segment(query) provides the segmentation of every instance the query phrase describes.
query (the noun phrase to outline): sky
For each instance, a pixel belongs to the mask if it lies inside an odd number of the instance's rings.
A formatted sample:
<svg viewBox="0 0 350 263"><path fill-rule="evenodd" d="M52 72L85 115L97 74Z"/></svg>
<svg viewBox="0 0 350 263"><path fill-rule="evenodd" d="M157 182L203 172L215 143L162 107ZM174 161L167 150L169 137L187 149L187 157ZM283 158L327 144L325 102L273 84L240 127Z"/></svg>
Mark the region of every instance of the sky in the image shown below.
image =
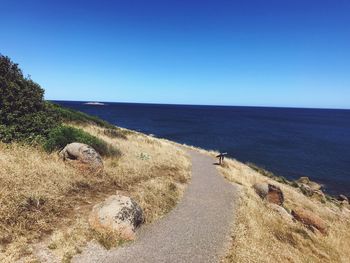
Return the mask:
<svg viewBox="0 0 350 263"><path fill-rule="evenodd" d="M128 0L100 1L80 0L41 1L33 0L0 0L0 53L8 56L46 90L45 97L51 100L67 100L188 104L331 108L350 108L350 1L346 0L253 0L231 1L215 0L210 1L176 0Z"/></svg>

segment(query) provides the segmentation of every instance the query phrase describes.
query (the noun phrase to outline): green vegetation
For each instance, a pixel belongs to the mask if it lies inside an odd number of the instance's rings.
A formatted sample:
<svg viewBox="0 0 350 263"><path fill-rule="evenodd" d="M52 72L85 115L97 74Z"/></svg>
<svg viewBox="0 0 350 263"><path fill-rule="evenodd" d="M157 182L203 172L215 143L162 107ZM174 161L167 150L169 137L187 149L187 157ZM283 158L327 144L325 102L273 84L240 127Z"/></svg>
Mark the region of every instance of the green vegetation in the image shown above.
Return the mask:
<svg viewBox="0 0 350 263"><path fill-rule="evenodd" d="M69 126L61 125L51 130L45 143L44 144L44 149L49 152L62 149L68 144L74 142L78 142L87 144L92 147L102 155L107 156L116 155L120 155L119 151L102 140L96 137L89 134L81 129L74 128Z"/></svg>
<svg viewBox="0 0 350 263"><path fill-rule="evenodd" d="M4 142L19 141L34 141L46 137L50 130L58 124L55 115L48 114L48 109L47 105L43 99L44 91L40 86L29 78L24 76L18 65L12 62L8 57L0 55L0 136L0 140Z"/></svg>
<svg viewBox="0 0 350 263"><path fill-rule="evenodd" d="M17 64L14 63L7 57L0 54L0 141L7 143L15 141L20 142L43 144L44 149L50 152L61 149L69 143L76 142L80 142L90 145L102 155L108 156L113 155L120 155L119 151L112 147L102 140L95 137L79 129L63 125L63 123L86 124L93 124L107 129L107 135L126 139L126 137L121 131L112 125L96 117L87 114L62 107L44 100L44 90L36 83L32 81L29 77L25 77Z"/></svg>

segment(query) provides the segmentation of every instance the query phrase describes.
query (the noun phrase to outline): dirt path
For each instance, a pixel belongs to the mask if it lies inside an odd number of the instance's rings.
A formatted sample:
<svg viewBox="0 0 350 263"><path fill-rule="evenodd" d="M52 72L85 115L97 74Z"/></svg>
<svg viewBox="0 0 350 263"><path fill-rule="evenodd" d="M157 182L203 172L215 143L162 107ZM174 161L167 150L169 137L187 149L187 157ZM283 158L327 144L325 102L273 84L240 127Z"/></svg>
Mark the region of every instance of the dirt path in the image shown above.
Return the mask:
<svg viewBox="0 0 350 263"><path fill-rule="evenodd" d="M192 180L185 192L182 201L166 216L153 224L141 228L138 233L136 241L128 245L107 251L103 249L95 244L91 244L84 252L73 259L73 262L126 262L130 263L139 262L198 262L202 263L209 262L218 262L219 258L223 254L230 235L230 226L233 221L233 209L236 191L235 187L226 181L223 177L219 175L213 163L214 161L212 158L194 151L189 151L192 161Z"/></svg>

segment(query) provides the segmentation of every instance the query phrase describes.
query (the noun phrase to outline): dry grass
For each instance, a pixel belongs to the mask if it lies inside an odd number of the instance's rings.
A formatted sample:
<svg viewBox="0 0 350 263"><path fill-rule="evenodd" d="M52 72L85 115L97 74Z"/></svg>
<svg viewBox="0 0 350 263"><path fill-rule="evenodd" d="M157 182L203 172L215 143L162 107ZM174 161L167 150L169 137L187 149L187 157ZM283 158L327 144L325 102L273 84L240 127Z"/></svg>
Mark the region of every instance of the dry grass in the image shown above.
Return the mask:
<svg viewBox="0 0 350 263"><path fill-rule="evenodd" d="M234 226L232 232L232 245L223 262L349 262L350 256L350 212L348 207L340 207L330 202L324 203L310 199L293 187L279 183L258 173L247 166L237 161L228 159L224 166L218 168L223 175L230 181L239 185L241 195L238 204ZM323 235L317 232L313 232L297 222L288 222L281 217L275 212L269 209L266 203L259 198L251 186L259 182L267 182L272 183L280 187L284 193L285 197L285 208L289 210L299 206L313 212L322 218L326 222L329 227L329 231L328 235Z"/></svg>
<svg viewBox="0 0 350 263"><path fill-rule="evenodd" d="M40 149L16 144L0 144L0 262L12 262L23 256L30 255L28 259L33 258L32 251L36 242L43 240L48 243L51 250L62 259L68 262L72 255L79 252L86 242L92 239L96 239L108 245L116 245L113 240L108 240L112 235L105 233L92 233L87 222L89 212L94 204L104 199L109 195L117 192L133 197L144 210L147 222L151 222L165 214L176 204L181 195L182 190L190 175L190 162L185 152L168 142L153 138L137 133L127 132L124 138L114 138L101 128L93 126L83 126L84 130L101 138L121 151L123 155L104 159L105 171L97 174L89 171L85 168L62 162L56 153L48 154Z"/></svg>

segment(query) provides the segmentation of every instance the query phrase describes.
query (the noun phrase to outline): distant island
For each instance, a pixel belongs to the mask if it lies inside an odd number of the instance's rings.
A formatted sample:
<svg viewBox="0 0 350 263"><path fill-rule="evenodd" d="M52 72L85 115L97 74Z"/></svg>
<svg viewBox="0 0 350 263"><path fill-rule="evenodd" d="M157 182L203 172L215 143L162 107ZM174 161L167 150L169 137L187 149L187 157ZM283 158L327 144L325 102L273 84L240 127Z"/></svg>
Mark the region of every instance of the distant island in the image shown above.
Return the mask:
<svg viewBox="0 0 350 263"><path fill-rule="evenodd" d="M87 102L83 104L88 105L93 105L100 106L107 105L105 103L97 102Z"/></svg>

